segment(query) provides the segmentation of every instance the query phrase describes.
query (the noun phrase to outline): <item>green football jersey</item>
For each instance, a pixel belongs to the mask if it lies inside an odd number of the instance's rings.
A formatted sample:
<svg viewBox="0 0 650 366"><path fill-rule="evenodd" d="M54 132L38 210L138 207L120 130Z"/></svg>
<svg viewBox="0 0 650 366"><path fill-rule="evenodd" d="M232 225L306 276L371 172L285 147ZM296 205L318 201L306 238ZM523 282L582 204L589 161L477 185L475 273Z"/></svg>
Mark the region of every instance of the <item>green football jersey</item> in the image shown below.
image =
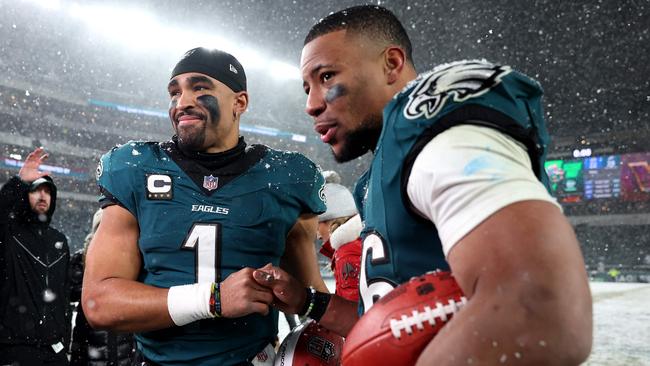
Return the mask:
<svg viewBox="0 0 650 366"><path fill-rule="evenodd" d="M319 168L301 154L274 150L261 145L248 146L242 155L225 166L212 169L180 153L173 142L130 142L103 155L96 177L105 201L120 204L136 217L140 230L138 244L143 260L139 280L148 285L164 288L200 282L222 281L230 274L246 267L259 268L268 263L278 266L285 249L286 236L301 214L325 212L322 190L324 183ZM147 358L162 365L224 365L237 364L253 358L277 333L277 310L266 316L255 314L236 319L217 318L197 321L184 326L137 334L138 347Z"/></svg>
<svg viewBox="0 0 650 366"><path fill-rule="evenodd" d="M382 131L370 168L359 180L355 188L355 197L364 221L362 263L360 278L360 314L366 311L382 296L404 281L432 270L449 270L436 227L416 213L408 199L406 186L414 160L426 144L438 134L458 124L473 124L491 127L509 135L526 146L536 177L548 187L548 180L543 165L549 139L543 116L541 102L542 90L538 83L506 66L494 65L484 61L463 61L441 66L420 76L394 97L384 109Z"/></svg>

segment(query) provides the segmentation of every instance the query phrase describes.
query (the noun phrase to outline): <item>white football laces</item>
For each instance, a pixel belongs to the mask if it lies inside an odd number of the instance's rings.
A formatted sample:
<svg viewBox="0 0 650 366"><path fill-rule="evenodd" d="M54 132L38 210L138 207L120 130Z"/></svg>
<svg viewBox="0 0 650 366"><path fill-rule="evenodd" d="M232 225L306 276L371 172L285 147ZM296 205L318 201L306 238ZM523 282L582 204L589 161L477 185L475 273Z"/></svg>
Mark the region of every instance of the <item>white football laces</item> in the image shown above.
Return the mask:
<svg viewBox="0 0 650 366"><path fill-rule="evenodd" d="M424 323L428 322L432 326L434 326L437 318L446 323L450 316L456 313L467 303L467 299L463 295L458 302L451 298L446 305L440 302L436 303L436 307L433 309L429 306L424 307L423 311L413 310L410 316L405 314L401 315L401 319L390 319L390 326L392 333L395 338L400 339L402 330L404 330L409 335L413 333L413 327L416 327L420 331L424 330Z"/></svg>

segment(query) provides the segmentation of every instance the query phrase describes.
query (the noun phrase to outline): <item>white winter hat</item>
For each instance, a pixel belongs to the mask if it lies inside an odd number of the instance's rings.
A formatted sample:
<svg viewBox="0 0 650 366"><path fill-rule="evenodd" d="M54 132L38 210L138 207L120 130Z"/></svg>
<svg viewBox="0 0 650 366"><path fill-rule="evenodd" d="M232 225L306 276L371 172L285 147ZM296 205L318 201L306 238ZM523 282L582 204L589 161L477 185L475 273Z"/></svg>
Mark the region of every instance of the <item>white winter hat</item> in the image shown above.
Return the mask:
<svg viewBox="0 0 650 366"><path fill-rule="evenodd" d="M325 185L324 191L327 209L325 213L319 215L319 222L350 216L357 214L357 209L351 192L344 186L340 184L341 180L340 176L335 171L323 171L322 174L324 176L326 184Z"/></svg>

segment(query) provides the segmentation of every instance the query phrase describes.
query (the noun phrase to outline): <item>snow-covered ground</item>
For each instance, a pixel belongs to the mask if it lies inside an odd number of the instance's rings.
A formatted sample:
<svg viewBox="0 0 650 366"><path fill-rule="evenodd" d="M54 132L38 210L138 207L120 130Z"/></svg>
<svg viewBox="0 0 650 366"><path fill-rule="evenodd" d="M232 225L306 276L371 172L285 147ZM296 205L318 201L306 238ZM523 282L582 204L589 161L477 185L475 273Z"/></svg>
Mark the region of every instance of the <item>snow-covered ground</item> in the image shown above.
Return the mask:
<svg viewBox="0 0 650 366"><path fill-rule="evenodd" d="M650 366L650 284L628 283L606 283L592 282L591 286L593 298L594 314L594 340L591 356L582 366ZM289 329L287 324L281 314L280 319L279 339L284 339ZM333 280L325 280L328 286L332 292L334 288Z"/></svg>
<svg viewBox="0 0 650 366"><path fill-rule="evenodd" d="M595 282L591 284L594 310L594 341L591 355L584 365L593 366L650 366L650 284L626 283L601 283Z"/></svg>

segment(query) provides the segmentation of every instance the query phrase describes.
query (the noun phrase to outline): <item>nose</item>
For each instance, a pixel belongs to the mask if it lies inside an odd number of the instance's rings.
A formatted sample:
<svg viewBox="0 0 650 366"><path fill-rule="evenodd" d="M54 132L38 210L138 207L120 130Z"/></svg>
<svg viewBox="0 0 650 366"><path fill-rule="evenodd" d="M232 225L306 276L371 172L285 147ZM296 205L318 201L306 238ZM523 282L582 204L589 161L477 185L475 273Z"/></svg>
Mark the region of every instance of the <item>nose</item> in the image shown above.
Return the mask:
<svg viewBox="0 0 650 366"><path fill-rule="evenodd" d="M41 190L38 194L37 198L37 202L47 202L47 195L42 191Z"/></svg>
<svg viewBox="0 0 650 366"><path fill-rule="evenodd" d="M325 100L318 91L312 91L308 95L305 110L307 114L313 117L318 117L326 108Z"/></svg>
<svg viewBox="0 0 650 366"><path fill-rule="evenodd" d="M178 99L177 100L176 108L181 109L185 109L190 107L194 107L196 101L195 96L193 92L188 90L184 90L186 91L182 91Z"/></svg>

